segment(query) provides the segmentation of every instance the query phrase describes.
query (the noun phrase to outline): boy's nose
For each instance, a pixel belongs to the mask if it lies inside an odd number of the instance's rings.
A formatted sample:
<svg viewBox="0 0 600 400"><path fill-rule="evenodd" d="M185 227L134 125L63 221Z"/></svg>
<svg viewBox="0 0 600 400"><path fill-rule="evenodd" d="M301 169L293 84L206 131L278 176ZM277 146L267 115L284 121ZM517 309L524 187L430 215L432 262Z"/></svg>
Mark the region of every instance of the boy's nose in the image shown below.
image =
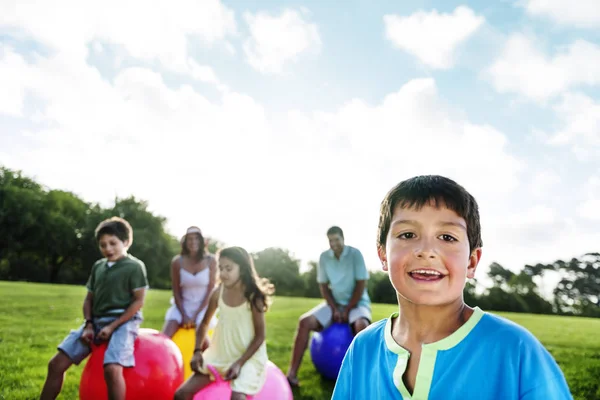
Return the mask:
<svg viewBox="0 0 600 400"><path fill-rule="evenodd" d="M428 258L434 258L437 256L437 252L435 248L434 241L425 239L418 243L418 245L414 253L416 257L421 259Z"/></svg>

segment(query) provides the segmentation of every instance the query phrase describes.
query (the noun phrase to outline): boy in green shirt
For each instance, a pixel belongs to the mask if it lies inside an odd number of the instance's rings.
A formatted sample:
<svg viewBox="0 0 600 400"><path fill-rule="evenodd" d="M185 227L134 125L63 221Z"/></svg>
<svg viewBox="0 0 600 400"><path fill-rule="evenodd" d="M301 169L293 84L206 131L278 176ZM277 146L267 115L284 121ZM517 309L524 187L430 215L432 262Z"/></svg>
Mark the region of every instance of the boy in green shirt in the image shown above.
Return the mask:
<svg viewBox="0 0 600 400"><path fill-rule="evenodd" d="M95 234L101 252L104 257L94 264L86 286L88 291L83 304L84 324L78 329L71 332L58 347L58 351L50 361L48 367L48 374L41 395L41 400L55 399L61 391L65 372L73 364L77 365L91 353L90 344L94 342L109 341L104 358L104 376L110 400L124 400L126 391L123 375L123 367L133 367L135 363L134 358L134 343L142 319L141 310L148 285L145 266L143 262L127 253L127 249L132 245L133 232L129 223L122 218L114 217L101 222L96 229Z"/></svg>

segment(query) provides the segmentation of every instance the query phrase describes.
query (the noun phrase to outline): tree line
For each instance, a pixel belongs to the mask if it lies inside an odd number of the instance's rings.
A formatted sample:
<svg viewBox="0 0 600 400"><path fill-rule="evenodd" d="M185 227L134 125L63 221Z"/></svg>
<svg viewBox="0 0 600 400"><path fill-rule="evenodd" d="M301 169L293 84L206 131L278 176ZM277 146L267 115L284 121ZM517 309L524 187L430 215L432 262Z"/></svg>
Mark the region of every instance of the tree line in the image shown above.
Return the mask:
<svg viewBox="0 0 600 400"><path fill-rule="evenodd" d="M134 240L130 252L145 262L151 288L170 289L169 265L172 257L180 251L179 239L165 231L166 219L149 211L147 202L132 197L116 198L112 207L104 208L98 204L86 202L72 192L49 189L19 172L0 166L0 280L26 281L75 284L84 284L93 263L100 255L94 236L94 229L101 220L116 215L128 219L134 230ZM558 260L550 264L525 265L518 274L496 263L492 263L487 273L493 285L484 289L475 279L468 283L464 293L467 304L479 306L486 310L600 317L600 253L591 252L569 261ZM268 248L253 254L258 274L274 282L277 296L321 297L316 280L316 262L310 262L308 271L301 273L299 260L288 250L279 248ZM385 272L371 272L367 288L374 303L396 303L396 294ZM537 282L549 272L559 277L551 301L542 297ZM214 238L208 238L210 252L215 253L224 244Z"/></svg>

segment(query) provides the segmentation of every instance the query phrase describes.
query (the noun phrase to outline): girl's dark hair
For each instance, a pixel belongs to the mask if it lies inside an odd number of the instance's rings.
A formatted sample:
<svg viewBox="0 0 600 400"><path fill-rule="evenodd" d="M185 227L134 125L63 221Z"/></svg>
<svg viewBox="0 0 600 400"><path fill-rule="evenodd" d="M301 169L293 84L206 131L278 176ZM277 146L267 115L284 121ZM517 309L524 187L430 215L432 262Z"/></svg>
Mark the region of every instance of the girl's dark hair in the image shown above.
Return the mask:
<svg viewBox="0 0 600 400"><path fill-rule="evenodd" d="M258 310L262 312L266 312L270 305L270 297L274 292L274 287L268 279L259 277L254 266L252 258L245 249L235 246L225 248L219 251L219 257L225 257L239 265L240 271L240 278L244 286L244 295L250 304Z"/></svg>
<svg viewBox="0 0 600 400"><path fill-rule="evenodd" d="M205 240L199 228L195 226L191 226L193 227L188 228L188 232L182 237L181 242L181 254L182 256L190 254L189 249L187 247L187 237L191 235L197 235L199 239L199 249L195 257L196 262L203 260L206 254L206 249Z"/></svg>

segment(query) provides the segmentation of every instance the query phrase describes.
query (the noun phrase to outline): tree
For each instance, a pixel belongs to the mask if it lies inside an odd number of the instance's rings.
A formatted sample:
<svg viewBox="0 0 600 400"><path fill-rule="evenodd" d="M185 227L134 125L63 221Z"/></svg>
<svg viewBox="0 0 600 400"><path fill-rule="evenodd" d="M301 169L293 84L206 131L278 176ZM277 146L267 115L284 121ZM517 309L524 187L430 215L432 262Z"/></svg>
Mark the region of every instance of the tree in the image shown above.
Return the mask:
<svg viewBox="0 0 600 400"><path fill-rule="evenodd" d="M259 276L269 279L274 285L277 295L282 296L301 296L304 292L304 285L299 273L299 260L293 258L287 250L276 248L268 248L257 253L253 254L254 263Z"/></svg>
<svg viewBox="0 0 600 400"><path fill-rule="evenodd" d="M509 282L514 275L513 272L505 268L501 265L493 261L489 268L488 275L494 282L495 286L501 287L505 289L507 288Z"/></svg>
<svg viewBox="0 0 600 400"><path fill-rule="evenodd" d="M594 317L600 317L600 253L587 253L579 259L573 258L570 262L558 261L552 264L555 269L563 272L563 277L554 290L555 299L555 303L562 313L570 313Z"/></svg>
<svg viewBox="0 0 600 400"><path fill-rule="evenodd" d="M301 278L303 282L304 290L303 296L313 298L321 298L321 294L317 280L317 273L318 263L314 261L309 262L310 269L306 272L301 275Z"/></svg>
<svg viewBox="0 0 600 400"><path fill-rule="evenodd" d="M64 265L70 265L71 279L62 279L66 281L81 279L81 253L82 249L81 242L86 224L87 211L91 207L72 193L54 190L49 192L45 197L44 206L46 212L42 214L42 219L39 223L46 234L40 243L40 249L43 253L43 257L49 271L48 282L58 282L59 273Z"/></svg>
<svg viewBox="0 0 600 400"><path fill-rule="evenodd" d="M397 293L389 279L389 276L386 272L379 271L370 273L368 284L368 290L370 298L373 303L384 303L393 304L397 303Z"/></svg>
<svg viewBox="0 0 600 400"><path fill-rule="evenodd" d="M205 242L207 247L207 251L212 254L217 254L219 250L220 250L226 247L225 244L214 238L209 237L205 237Z"/></svg>

